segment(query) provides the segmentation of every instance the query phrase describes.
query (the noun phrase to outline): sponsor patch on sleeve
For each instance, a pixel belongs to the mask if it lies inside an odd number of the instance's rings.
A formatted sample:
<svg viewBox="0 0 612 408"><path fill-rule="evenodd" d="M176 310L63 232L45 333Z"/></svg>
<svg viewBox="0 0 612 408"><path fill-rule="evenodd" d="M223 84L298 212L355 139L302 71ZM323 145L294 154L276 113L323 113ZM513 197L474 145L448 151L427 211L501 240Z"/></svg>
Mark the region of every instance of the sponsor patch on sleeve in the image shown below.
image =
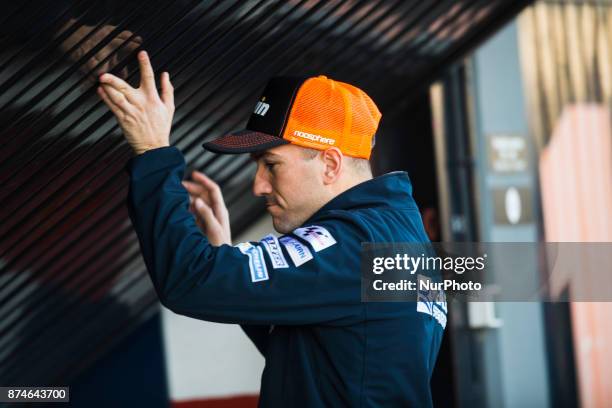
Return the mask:
<svg viewBox="0 0 612 408"><path fill-rule="evenodd" d="M294 234L308 242L316 252L318 252L331 246L337 243L336 241L329 231L321 226L314 225L306 227L298 228L293 231Z"/></svg>
<svg viewBox="0 0 612 408"><path fill-rule="evenodd" d="M445 329L447 322L447 307L446 298L444 292L429 290L425 291L420 289L417 294L417 311L423 313L428 314L435 318L438 323ZM429 278L421 275L417 275L419 280L423 279L430 280Z"/></svg>
<svg viewBox="0 0 612 408"><path fill-rule="evenodd" d="M262 238L261 242L266 250L271 260L272 267L275 269L282 268L288 268L289 266L284 256L279 242L276 236L271 234Z"/></svg>
<svg viewBox="0 0 612 408"><path fill-rule="evenodd" d="M252 282L257 282L267 280L269 279L268 273L262 249L258 246L255 246L247 242L235 245L243 254L248 255L249 261L249 266L251 277Z"/></svg>
<svg viewBox="0 0 612 408"><path fill-rule="evenodd" d="M289 255L296 267L298 267L312 259L313 259L313 255L306 245L293 238L288 236L280 237L280 242L284 245Z"/></svg>

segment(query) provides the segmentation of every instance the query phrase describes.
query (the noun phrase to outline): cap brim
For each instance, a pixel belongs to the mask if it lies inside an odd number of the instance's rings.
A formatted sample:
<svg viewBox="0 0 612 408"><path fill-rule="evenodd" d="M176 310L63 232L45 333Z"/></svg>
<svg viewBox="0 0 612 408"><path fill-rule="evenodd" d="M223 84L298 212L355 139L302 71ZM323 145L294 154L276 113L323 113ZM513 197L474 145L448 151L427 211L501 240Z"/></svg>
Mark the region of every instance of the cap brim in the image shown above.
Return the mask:
<svg viewBox="0 0 612 408"><path fill-rule="evenodd" d="M232 154L251 153L266 150L270 148L291 143L286 140L269 134L253 131L247 129L226 135L201 145L206 149L215 153Z"/></svg>

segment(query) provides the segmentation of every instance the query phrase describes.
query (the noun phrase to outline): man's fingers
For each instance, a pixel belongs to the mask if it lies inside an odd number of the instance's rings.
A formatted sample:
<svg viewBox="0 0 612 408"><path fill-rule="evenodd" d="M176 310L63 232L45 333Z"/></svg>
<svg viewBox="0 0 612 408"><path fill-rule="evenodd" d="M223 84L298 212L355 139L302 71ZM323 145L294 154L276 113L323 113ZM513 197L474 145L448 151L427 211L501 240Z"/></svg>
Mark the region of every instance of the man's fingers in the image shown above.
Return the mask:
<svg viewBox="0 0 612 408"><path fill-rule="evenodd" d="M198 171L194 171L192 174L192 178L197 182L203 186L209 193L213 205L221 205L225 206L224 201L220 187L211 179L204 174Z"/></svg>
<svg viewBox="0 0 612 408"><path fill-rule="evenodd" d="M196 224L202 231L203 233L205 230L205 226L195 207L195 202L191 196L190 197L190 203L189 210L194 216Z"/></svg>
<svg viewBox="0 0 612 408"><path fill-rule="evenodd" d="M204 194L204 190L202 186L198 184L191 181L189 181L185 180L181 182L190 195L196 196L200 196Z"/></svg>
<svg viewBox="0 0 612 408"><path fill-rule="evenodd" d="M229 223L227 207L226 208L220 187L212 180L201 172L195 171L192 174L193 181L183 181L183 185L191 195L203 201L207 207L211 209L213 215L220 226L229 227Z"/></svg>
<svg viewBox="0 0 612 408"><path fill-rule="evenodd" d="M163 72L161 78L161 98L166 107L174 111L174 89L170 81L169 72Z"/></svg>
<svg viewBox="0 0 612 408"><path fill-rule="evenodd" d="M127 93L131 93L135 91L135 89L131 87L128 83L112 74L106 73L100 76L100 82L104 85L110 86L114 88L118 91L125 94Z"/></svg>
<svg viewBox="0 0 612 408"><path fill-rule="evenodd" d="M197 198L202 199L205 203L207 205L212 207L212 204L209 191L199 184L194 182L185 180L181 182L187 191L188 191L191 203Z"/></svg>
<svg viewBox="0 0 612 408"><path fill-rule="evenodd" d="M130 104L126 98L125 95L118 91L112 87L104 85L102 87L108 97L109 97L113 104L117 106L123 113L127 113L130 109Z"/></svg>
<svg viewBox="0 0 612 408"><path fill-rule="evenodd" d="M213 181L201 172L194 171L192 175L193 179L203 186L207 193L209 203L219 221L224 224L228 223L228 211L223 198L222 192L218 184Z"/></svg>
<svg viewBox="0 0 612 408"><path fill-rule="evenodd" d="M112 101L102 86L99 86L97 89L98 94L105 103L113 113L117 116L118 116L123 113L122 112L120 108L115 104Z"/></svg>
<svg viewBox="0 0 612 408"><path fill-rule="evenodd" d="M211 230L220 229L219 221L215 217L213 211L201 198L196 198L194 202L194 206L198 215L203 223L208 233Z"/></svg>
<svg viewBox="0 0 612 408"><path fill-rule="evenodd" d="M145 50L138 53L138 57L140 69L140 74L141 78L140 87L146 91L150 93L157 93L154 74L148 55Z"/></svg>
<svg viewBox="0 0 612 408"><path fill-rule="evenodd" d="M187 182L183 185L191 186L195 185L203 190L203 194L199 196L194 196L193 206L191 208L195 209L196 220L205 234L213 245L231 244L231 234L227 209L224 205L219 186L201 173L197 172L193 172L193 176L196 182ZM202 197L209 197L218 194L217 203L212 205L204 200Z"/></svg>
<svg viewBox="0 0 612 408"><path fill-rule="evenodd" d="M204 182L195 175L196 172L192 172L192 177L194 181L185 180L182 182L184 187L188 190L189 193L193 195L202 198L210 207L214 204L212 196L213 196L212 189L211 185L204 181ZM215 186L217 185L208 179L211 184Z"/></svg>
<svg viewBox="0 0 612 408"><path fill-rule="evenodd" d="M123 80L110 73L106 73L100 76L100 81L102 85L113 88L117 91L123 94L128 100L133 101L133 94L136 90Z"/></svg>

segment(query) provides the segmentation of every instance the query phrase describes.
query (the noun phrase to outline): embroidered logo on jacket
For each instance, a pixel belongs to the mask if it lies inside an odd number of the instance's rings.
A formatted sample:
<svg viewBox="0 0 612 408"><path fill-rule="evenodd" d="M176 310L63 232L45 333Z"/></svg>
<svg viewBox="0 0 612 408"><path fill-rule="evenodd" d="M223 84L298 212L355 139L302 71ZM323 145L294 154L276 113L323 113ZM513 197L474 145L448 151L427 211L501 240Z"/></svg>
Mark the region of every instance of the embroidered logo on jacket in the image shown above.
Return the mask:
<svg viewBox="0 0 612 408"><path fill-rule="evenodd" d="M293 238L288 236L280 237L280 242L284 245L287 251L295 265L297 267L307 262L313 258L311 251L304 245L297 240Z"/></svg>
<svg viewBox="0 0 612 408"><path fill-rule="evenodd" d="M299 228L293 231L294 234L308 242L316 252L318 252L335 244L336 244L336 241L330 233L322 226L313 225L307 227Z"/></svg>
<svg viewBox="0 0 612 408"><path fill-rule="evenodd" d="M435 318L438 323L445 329L447 322L447 304L445 295L443 291L431 290L419 290L417 294L417 311L423 313L428 314ZM418 281L423 280L430 280L430 278L422 275L417 275Z"/></svg>
<svg viewBox="0 0 612 408"><path fill-rule="evenodd" d="M249 260L249 268L252 282L256 282L261 281L268 280L269 278L265 261L261 247L255 246L247 242L237 244L236 247L244 254L248 256Z"/></svg>
<svg viewBox="0 0 612 408"><path fill-rule="evenodd" d="M283 268L288 268L289 266L282 252L279 241L274 235L270 234L261 239L261 241L269 256L271 260L272 265L274 269Z"/></svg>

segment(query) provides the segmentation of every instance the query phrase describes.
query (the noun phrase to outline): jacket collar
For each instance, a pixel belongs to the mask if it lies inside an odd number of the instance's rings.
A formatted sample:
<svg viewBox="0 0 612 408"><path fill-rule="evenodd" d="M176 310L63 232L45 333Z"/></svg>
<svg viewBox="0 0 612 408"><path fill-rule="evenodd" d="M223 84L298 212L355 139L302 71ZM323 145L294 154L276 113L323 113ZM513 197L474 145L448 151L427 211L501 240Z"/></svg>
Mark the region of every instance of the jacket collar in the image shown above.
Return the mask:
<svg viewBox="0 0 612 408"><path fill-rule="evenodd" d="M340 194L331 200L315 213L312 218L324 212L332 210L348 210L361 208L382 207L402 209L418 209L412 197L412 186L407 173L402 171L394 171L361 183L351 188Z"/></svg>

